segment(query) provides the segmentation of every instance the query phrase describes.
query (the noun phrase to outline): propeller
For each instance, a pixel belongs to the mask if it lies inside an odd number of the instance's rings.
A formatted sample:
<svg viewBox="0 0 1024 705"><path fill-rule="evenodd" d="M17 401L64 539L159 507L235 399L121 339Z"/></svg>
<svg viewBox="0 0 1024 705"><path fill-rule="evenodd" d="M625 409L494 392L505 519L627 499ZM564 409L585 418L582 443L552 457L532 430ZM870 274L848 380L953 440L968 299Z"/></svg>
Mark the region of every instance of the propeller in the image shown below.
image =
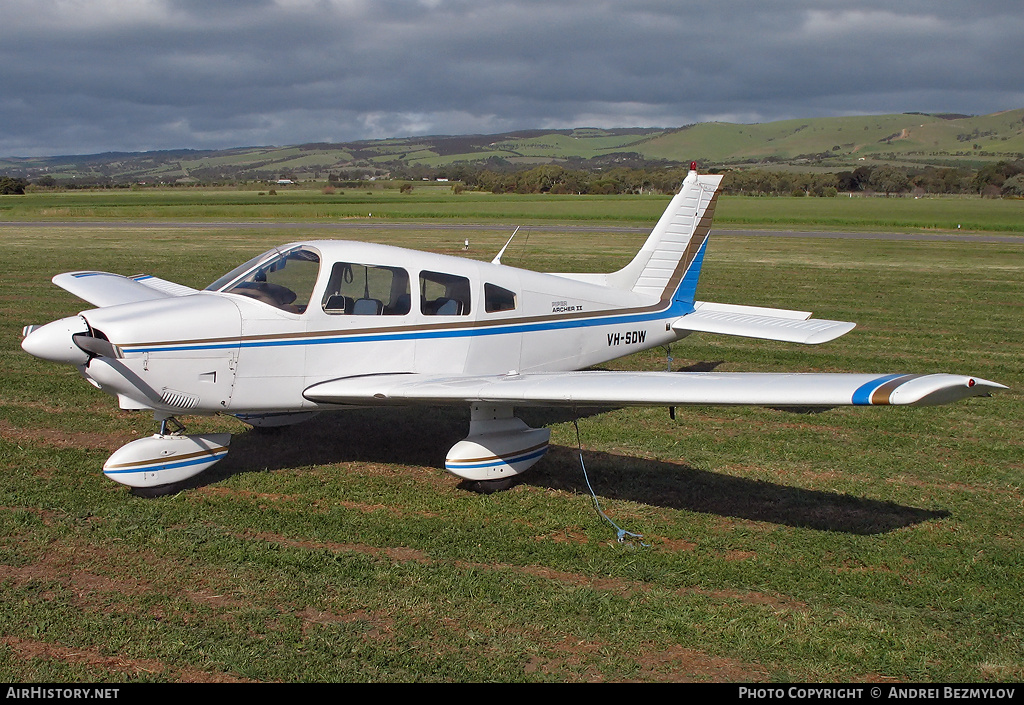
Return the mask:
<svg viewBox="0 0 1024 705"><path fill-rule="evenodd" d="M77 347L95 357L103 357L116 358L117 355L113 345L106 339L96 337L87 333L77 333L72 335L72 339Z"/></svg>

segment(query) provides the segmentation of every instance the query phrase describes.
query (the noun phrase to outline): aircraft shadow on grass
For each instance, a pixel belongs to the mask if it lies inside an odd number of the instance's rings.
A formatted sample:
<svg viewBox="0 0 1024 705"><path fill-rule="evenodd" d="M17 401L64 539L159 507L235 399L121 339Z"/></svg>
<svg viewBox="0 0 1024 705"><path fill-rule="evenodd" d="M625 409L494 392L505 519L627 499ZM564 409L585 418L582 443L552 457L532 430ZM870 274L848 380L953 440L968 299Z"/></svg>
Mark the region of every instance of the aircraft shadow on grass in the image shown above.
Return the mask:
<svg viewBox="0 0 1024 705"><path fill-rule="evenodd" d="M583 455L591 485L600 499L626 500L654 506L789 526L862 535L878 534L948 516L949 512L907 506L865 498L725 475L685 465L584 449ZM232 444L234 453L219 465L183 484L177 489L207 485L244 472L263 472L304 466L368 462L388 465L437 467L454 438L460 437L466 424L465 410L448 407L420 408L358 409L323 415L299 425L277 429L255 430L236 436ZM552 445L544 461L516 483L583 494L590 494L580 465L579 448ZM537 409L522 409L522 417L534 427L564 423L597 415L609 409ZM463 481L457 487L466 491L480 491L475 482Z"/></svg>

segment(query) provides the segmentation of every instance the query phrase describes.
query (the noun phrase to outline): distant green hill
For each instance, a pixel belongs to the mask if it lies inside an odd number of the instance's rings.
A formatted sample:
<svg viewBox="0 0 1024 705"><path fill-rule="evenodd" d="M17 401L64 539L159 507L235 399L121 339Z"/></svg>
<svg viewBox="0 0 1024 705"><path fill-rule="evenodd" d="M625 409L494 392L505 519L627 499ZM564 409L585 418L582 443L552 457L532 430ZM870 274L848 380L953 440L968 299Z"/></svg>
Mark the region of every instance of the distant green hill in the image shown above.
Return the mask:
<svg viewBox="0 0 1024 705"><path fill-rule="evenodd" d="M674 129L615 129L531 130L495 135L433 136L280 147L254 147L212 151L182 150L32 158L0 157L0 174L37 181L42 178L117 183L154 183L325 179L332 173L349 180L384 175L400 170L411 173L461 164L489 164L508 167L557 162L579 168L627 165L685 164L695 159L708 169L752 165L794 169L843 170L865 163L887 163L910 166L979 166L1001 160L1024 159L1024 108L982 116L909 113L905 114L790 120L759 124L702 123Z"/></svg>
<svg viewBox="0 0 1024 705"><path fill-rule="evenodd" d="M793 164L810 163L828 167L847 167L863 160L884 161L895 163L944 165L957 164L976 166L993 160L1022 158L1024 154L1024 109L977 117L909 114L792 120L750 125L703 123L653 137L637 149L648 158L673 159L684 153L712 163L732 164L771 161Z"/></svg>

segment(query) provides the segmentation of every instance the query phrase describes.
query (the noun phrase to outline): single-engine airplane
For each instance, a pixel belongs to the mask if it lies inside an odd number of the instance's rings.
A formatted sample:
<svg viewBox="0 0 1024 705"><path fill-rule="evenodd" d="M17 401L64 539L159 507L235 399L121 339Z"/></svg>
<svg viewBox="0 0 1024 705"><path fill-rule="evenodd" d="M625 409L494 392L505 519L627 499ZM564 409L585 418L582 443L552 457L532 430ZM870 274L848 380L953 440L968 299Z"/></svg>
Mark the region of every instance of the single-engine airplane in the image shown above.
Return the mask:
<svg viewBox="0 0 1024 705"><path fill-rule="evenodd" d="M116 397L122 409L151 410L161 430L115 450L102 468L107 477L130 487L153 489L180 483L226 456L231 434L185 435L178 414L231 414L254 426L297 423L320 411L381 405L465 405L471 410L468 435L448 451L444 467L463 479L500 484L533 466L548 449L550 430L530 428L513 413L516 407L755 405L778 407L831 407L841 405L933 405L991 393L1005 386L973 377L949 374L616 372L585 369L645 349L669 345L696 331L819 345L851 331L853 323L813 319L805 312L698 301L695 295L722 176L697 174L695 163L636 257L622 269L608 274L548 274L502 265L501 252L490 262L349 241L304 241L277 247L235 268L201 291L147 275L125 276L93 270L55 275L53 283L98 307L24 331L23 349L38 358L72 365L95 387Z"/></svg>

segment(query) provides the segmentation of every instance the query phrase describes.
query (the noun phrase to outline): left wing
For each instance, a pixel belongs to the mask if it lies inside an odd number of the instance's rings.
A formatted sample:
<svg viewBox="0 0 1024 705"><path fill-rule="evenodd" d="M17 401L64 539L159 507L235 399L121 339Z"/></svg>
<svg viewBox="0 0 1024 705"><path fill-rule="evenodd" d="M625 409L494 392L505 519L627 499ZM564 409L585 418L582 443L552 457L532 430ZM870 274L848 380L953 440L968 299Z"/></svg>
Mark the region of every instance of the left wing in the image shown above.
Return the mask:
<svg viewBox="0 0 1024 705"><path fill-rule="evenodd" d="M359 405L381 405L487 403L520 406L634 406L733 405L830 407L848 405L938 405L973 396L981 396L1006 387L990 381L965 376L945 374L901 375L826 373L761 373L583 371L469 376L405 374L363 375L332 380L307 387L303 396L312 402Z"/></svg>
<svg viewBox="0 0 1024 705"><path fill-rule="evenodd" d="M140 275L129 277L105 272L91 271L61 273L52 278L53 283L80 298L99 307L191 294L197 292L194 289L148 275Z"/></svg>

